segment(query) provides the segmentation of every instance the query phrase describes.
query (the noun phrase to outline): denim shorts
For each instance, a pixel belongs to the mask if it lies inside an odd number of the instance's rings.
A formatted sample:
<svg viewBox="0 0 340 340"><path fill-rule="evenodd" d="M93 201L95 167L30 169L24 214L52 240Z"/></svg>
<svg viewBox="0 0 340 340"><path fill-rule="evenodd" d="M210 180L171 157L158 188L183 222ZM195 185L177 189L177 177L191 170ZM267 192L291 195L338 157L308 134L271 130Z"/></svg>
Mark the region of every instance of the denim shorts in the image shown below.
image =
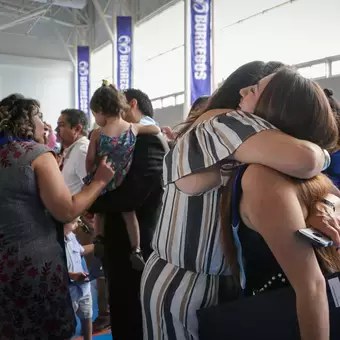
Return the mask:
<svg viewBox="0 0 340 340"><path fill-rule="evenodd" d="M93 314L92 303L92 297L91 293L85 296L75 299L72 300L73 308L75 313L79 318L80 320L91 319L92 319Z"/></svg>

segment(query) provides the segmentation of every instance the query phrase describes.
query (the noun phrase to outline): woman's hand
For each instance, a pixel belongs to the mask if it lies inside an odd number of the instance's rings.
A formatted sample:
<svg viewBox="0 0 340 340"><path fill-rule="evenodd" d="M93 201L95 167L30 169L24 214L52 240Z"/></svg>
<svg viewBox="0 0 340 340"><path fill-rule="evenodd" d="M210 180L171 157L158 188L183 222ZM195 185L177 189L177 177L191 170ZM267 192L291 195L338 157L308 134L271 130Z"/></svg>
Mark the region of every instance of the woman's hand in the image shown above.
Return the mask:
<svg viewBox="0 0 340 340"><path fill-rule="evenodd" d="M334 244L338 247L340 247L340 225L339 227L340 220L336 213L331 207L321 202L317 202L314 206L311 212L306 221L307 225L316 229L333 240Z"/></svg>
<svg viewBox="0 0 340 340"><path fill-rule="evenodd" d="M161 128L161 132L168 138L168 140L172 141L176 139L176 135L172 129L168 126L166 126Z"/></svg>
<svg viewBox="0 0 340 340"><path fill-rule="evenodd" d="M111 162L107 162L107 156L103 157L99 164L99 165L94 176L94 181L97 181L103 183L106 187L106 183L107 185L113 177L115 173L111 166L112 163Z"/></svg>
<svg viewBox="0 0 340 340"><path fill-rule="evenodd" d="M69 276L72 281L79 282L83 282L88 276L88 274L84 272L75 273L69 272Z"/></svg>

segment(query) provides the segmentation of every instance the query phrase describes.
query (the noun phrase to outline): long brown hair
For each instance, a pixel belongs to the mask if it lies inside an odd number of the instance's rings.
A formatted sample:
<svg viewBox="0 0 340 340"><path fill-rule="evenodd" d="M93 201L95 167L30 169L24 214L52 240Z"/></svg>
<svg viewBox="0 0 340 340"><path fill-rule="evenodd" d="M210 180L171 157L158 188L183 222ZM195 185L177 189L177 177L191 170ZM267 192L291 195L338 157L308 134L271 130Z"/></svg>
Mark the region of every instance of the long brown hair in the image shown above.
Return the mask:
<svg viewBox="0 0 340 340"><path fill-rule="evenodd" d="M259 61L254 61L243 65L233 72L213 94L207 101L203 108L199 110L196 110L190 113L185 121L177 126L177 138L179 138L185 134L191 127L196 120L204 113L211 110L220 109L229 109L236 110L239 105L241 99L240 90L243 88L256 84L260 79L273 73L285 65L281 63L274 61L266 63Z"/></svg>
<svg viewBox="0 0 340 340"><path fill-rule="evenodd" d="M338 133L335 119L325 95L320 87L312 81L303 77L291 69L283 69L276 74L266 87L258 101L255 112L284 132L294 137L311 141L323 148L331 150L335 147L338 139ZM227 186L223 190L221 201L221 236L223 249L236 283L239 283L239 267L235 245L233 239L231 220L231 208L232 184L236 174L234 170ZM290 179L299 187L300 199L309 209L329 192L332 184L323 174L309 180L298 180ZM316 254L325 273L332 273L340 270L340 257L334 246L323 249L316 249Z"/></svg>
<svg viewBox="0 0 340 340"><path fill-rule="evenodd" d="M338 139L338 130L335 118L327 98L320 86L313 81L302 76L296 71L290 68L283 68L276 73L264 90L257 103L254 113L268 121L283 132L296 138L312 142L327 150L332 151L336 147Z"/></svg>

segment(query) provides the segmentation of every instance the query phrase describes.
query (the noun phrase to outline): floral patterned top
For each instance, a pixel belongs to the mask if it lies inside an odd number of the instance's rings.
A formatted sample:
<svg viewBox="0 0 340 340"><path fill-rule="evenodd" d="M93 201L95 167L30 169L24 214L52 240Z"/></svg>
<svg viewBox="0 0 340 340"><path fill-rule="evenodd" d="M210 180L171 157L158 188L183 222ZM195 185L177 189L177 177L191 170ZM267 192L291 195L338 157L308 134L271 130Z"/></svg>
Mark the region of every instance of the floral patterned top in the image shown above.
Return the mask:
<svg viewBox="0 0 340 340"><path fill-rule="evenodd" d="M68 291L68 278L64 252L57 238L57 229L55 223L45 209L39 195L38 186L31 164L40 155L51 150L46 146L31 142L10 142L0 146L0 291L0 340L44 340L48 339L61 340L71 338L75 330L75 320L71 302Z"/></svg>
<svg viewBox="0 0 340 340"><path fill-rule="evenodd" d="M133 154L134 149L136 141L136 137L132 130L131 126L127 131L123 132L119 137L112 137L104 135L102 131L100 133L97 154L98 158L103 158L101 157L108 156L107 161L112 163L112 167L115 171L115 175L111 181L107 186L103 193L107 191L111 191L115 189L120 186L128 172L131 166ZM94 171L87 175L84 181L85 184L89 184L94 176Z"/></svg>

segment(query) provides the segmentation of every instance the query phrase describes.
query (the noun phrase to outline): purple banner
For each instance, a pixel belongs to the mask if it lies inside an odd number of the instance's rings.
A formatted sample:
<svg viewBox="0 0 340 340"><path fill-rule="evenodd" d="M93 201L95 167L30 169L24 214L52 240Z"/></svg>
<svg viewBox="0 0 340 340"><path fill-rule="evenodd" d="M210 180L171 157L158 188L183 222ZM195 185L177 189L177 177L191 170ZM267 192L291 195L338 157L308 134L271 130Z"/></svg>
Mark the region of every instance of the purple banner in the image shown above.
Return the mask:
<svg viewBox="0 0 340 340"><path fill-rule="evenodd" d="M211 94L211 0L191 0L191 105L198 97Z"/></svg>
<svg viewBox="0 0 340 340"><path fill-rule="evenodd" d="M90 111L89 107L90 93L90 48L87 46L78 46L77 53L78 61L77 59L78 82L78 109L82 110L86 114L90 120Z"/></svg>
<svg viewBox="0 0 340 340"><path fill-rule="evenodd" d="M132 17L128 16L117 16L117 60L118 70L117 85L119 90L124 90L132 87Z"/></svg>

